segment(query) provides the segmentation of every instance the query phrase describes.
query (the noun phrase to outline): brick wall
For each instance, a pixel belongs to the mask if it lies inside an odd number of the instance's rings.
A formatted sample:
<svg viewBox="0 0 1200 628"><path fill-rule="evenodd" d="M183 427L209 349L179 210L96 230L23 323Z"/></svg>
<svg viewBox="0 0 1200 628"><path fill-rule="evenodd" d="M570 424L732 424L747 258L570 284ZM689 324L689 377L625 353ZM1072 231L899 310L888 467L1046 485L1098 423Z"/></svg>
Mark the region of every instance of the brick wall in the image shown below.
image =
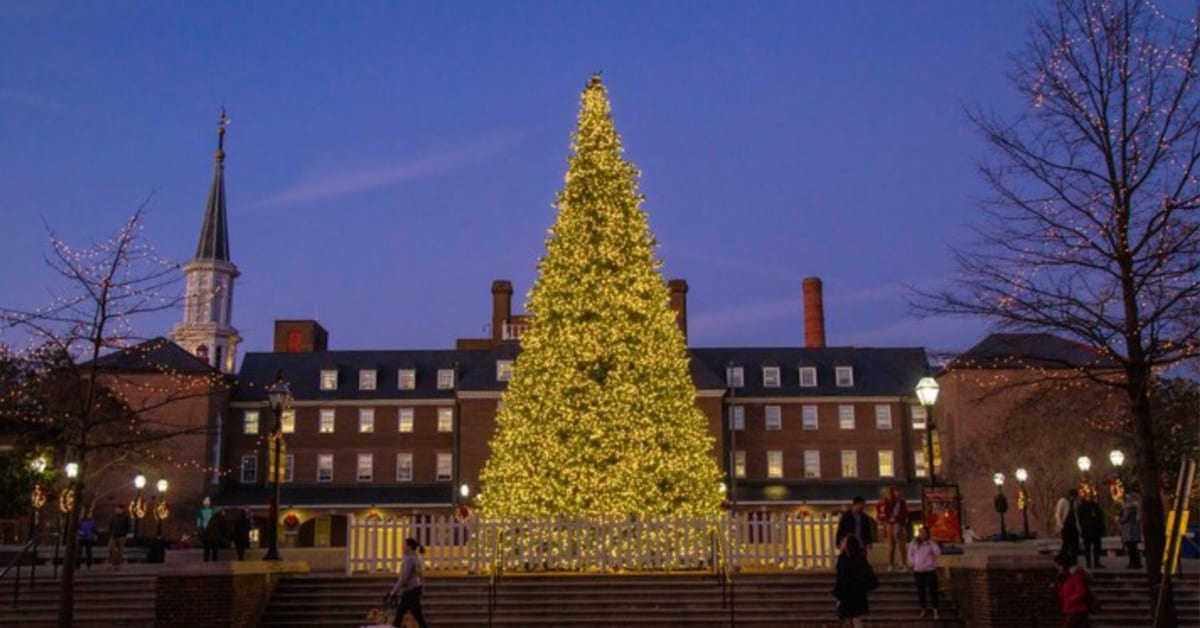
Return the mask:
<svg viewBox="0 0 1200 628"><path fill-rule="evenodd" d="M164 573L156 578L156 625L164 628L220 626L234 628L254 628L261 625L261 618L280 578L288 573L306 570L302 566L283 563L278 565L250 566L233 565L233 573L206 573L202 574Z"/></svg>
<svg viewBox="0 0 1200 628"><path fill-rule="evenodd" d="M1029 628L1061 626L1063 621L1055 591L1050 586L1056 575L1051 562L1042 557L1018 555L1010 556L966 556L949 569L949 583L965 625L974 628L1008 628L1014 626Z"/></svg>

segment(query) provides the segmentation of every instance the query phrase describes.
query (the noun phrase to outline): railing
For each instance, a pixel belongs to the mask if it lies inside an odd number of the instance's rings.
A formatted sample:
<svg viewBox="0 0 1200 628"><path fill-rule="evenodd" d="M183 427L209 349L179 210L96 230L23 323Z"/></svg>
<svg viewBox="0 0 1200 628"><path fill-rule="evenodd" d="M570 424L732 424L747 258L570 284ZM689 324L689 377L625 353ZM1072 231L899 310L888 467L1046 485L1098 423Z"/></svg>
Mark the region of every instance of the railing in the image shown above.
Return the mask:
<svg viewBox="0 0 1200 628"><path fill-rule="evenodd" d="M530 323L514 323L506 321L503 325L502 330L502 340L518 340L524 331L530 327Z"/></svg>
<svg viewBox="0 0 1200 628"><path fill-rule="evenodd" d="M489 577L488 598L488 627L492 628L494 616L498 603L498 586L502 570L502 565L499 559L499 549L503 543L498 542L494 544Z"/></svg>
<svg viewBox="0 0 1200 628"><path fill-rule="evenodd" d="M722 606L729 609L730 628L734 628L736 624L736 608L734 590L733 571L730 566L729 561L728 540L724 535L725 530L718 530L713 533L716 555L717 553L714 569L717 574L721 590Z"/></svg>
<svg viewBox="0 0 1200 628"><path fill-rule="evenodd" d="M12 603L13 607L16 608L19 602L19 593L21 576L20 571L23 560L31 553L34 559L30 562L30 576L29 585L31 589L34 583L37 562L38 540L36 535L28 541L18 553L0 573L0 582L15 568Z"/></svg>

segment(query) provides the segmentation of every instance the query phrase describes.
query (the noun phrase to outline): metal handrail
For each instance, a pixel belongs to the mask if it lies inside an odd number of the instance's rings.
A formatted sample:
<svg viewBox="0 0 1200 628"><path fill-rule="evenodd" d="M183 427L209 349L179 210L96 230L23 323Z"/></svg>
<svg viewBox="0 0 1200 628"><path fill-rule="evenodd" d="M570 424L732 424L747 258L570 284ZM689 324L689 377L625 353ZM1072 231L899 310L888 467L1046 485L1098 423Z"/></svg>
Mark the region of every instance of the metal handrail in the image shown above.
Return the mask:
<svg viewBox="0 0 1200 628"><path fill-rule="evenodd" d="M32 552L34 559L31 563L30 576L30 588L33 587L36 570L37 556L37 550L39 542L38 537L35 535L28 541L22 549L9 563L0 574L0 581L2 581L15 566L16 571L14 579L13 597L12 604L14 608L18 605L19 599L20 579L21 581L20 567L26 555Z"/></svg>
<svg viewBox="0 0 1200 628"><path fill-rule="evenodd" d="M715 534L717 541L718 556L714 567L717 573L722 592L722 606L729 608L729 621L731 628L736 626L736 605L735 594L734 571L731 564L731 553L728 539L725 534L729 529L724 530L718 530ZM733 523L732 517L729 522Z"/></svg>
<svg viewBox="0 0 1200 628"><path fill-rule="evenodd" d="M493 549L492 561L489 577L488 602L488 627L492 628L495 611L498 604L498 586L503 566L500 555L502 543L502 531L497 528Z"/></svg>

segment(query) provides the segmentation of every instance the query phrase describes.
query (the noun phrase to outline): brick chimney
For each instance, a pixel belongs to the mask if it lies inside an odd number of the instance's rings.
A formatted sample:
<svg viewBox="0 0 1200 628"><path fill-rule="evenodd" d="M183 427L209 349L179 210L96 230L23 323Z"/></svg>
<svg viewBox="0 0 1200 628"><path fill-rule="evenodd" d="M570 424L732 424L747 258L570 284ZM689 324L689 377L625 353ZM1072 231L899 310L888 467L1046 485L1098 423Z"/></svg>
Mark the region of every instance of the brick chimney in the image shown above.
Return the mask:
<svg viewBox="0 0 1200 628"><path fill-rule="evenodd" d="M817 277L808 277L803 279L804 332L806 348L823 348L826 344L825 322L824 317L822 280Z"/></svg>
<svg viewBox="0 0 1200 628"><path fill-rule="evenodd" d="M504 326L512 319L512 300L513 288L511 282L507 280L494 280L491 288L493 299L491 329L492 342L499 342L503 340Z"/></svg>
<svg viewBox="0 0 1200 628"><path fill-rule="evenodd" d="M670 307L675 313L677 325L687 340L687 299L688 285L686 281L682 279L673 279L668 281L669 295L669 303Z"/></svg>

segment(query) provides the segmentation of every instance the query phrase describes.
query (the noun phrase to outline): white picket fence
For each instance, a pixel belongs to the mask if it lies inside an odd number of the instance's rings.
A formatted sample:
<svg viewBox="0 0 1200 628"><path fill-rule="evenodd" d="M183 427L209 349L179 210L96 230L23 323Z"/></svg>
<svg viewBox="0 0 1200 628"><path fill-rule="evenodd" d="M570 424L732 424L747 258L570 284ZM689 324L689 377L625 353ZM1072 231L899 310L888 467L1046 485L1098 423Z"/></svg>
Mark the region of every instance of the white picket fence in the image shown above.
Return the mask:
<svg viewBox="0 0 1200 628"><path fill-rule="evenodd" d="M571 519L498 521L473 518L463 521L441 516L431 517L364 518L351 515L348 528L346 572L397 572L405 538L417 539L425 548L423 558L427 570L489 573L497 569L505 571L613 571L713 569L723 565L733 568L783 569L830 568L834 565L836 520L830 516L804 516L769 513L753 513L709 519Z"/></svg>

